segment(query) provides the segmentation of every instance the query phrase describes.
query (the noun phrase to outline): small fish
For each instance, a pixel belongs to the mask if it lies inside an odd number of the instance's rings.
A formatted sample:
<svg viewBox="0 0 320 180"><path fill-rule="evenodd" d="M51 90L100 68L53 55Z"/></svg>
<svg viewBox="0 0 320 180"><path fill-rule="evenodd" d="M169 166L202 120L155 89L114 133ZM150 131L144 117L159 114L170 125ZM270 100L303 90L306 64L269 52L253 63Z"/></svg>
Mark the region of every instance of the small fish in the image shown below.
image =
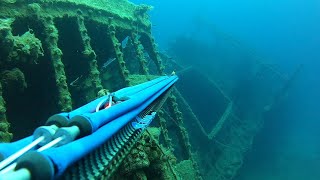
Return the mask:
<svg viewBox="0 0 320 180"><path fill-rule="evenodd" d="M82 76L81 74L80 76L75 79L75 80L70 83L70 86L76 86L74 87L79 86L78 84L79 80L83 77Z"/></svg>
<svg viewBox="0 0 320 180"><path fill-rule="evenodd" d="M108 66L114 61L117 59L115 58L109 58L105 63L104 61L102 68L104 69Z"/></svg>
<svg viewBox="0 0 320 180"><path fill-rule="evenodd" d="M121 43L122 48L124 49L126 46L128 42L129 38L129 36L127 36Z"/></svg>

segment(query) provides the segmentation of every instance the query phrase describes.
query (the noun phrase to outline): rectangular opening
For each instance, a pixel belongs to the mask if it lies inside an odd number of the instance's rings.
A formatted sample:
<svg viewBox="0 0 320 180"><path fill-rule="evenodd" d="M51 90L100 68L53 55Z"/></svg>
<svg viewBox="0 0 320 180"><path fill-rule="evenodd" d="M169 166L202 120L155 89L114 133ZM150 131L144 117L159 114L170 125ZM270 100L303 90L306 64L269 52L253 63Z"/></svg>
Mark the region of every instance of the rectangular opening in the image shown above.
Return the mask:
<svg viewBox="0 0 320 180"><path fill-rule="evenodd" d="M5 63L3 67L0 68L0 79L3 89L3 97L6 103L6 113L10 127L9 131L13 133L13 141L17 140L32 134L35 128L44 124L49 116L58 112L55 99L56 99L56 90L55 81L49 55L48 47L45 41L44 26L34 18L16 18L12 25L11 24L13 36L21 36L28 31L41 41L44 56L39 56L37 60L34 55L27 56L26 63L20 61L16 64Z"/></svg>

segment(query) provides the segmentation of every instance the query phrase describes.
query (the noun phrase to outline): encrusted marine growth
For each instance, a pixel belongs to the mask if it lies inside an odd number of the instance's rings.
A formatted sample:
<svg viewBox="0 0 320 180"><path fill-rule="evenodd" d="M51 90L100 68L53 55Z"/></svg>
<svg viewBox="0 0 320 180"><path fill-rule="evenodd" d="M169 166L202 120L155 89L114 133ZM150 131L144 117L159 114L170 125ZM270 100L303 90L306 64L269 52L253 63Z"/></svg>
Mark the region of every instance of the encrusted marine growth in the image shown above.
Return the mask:
<svg viewBox="0 0 320 180"><path fill-rule="evenodd" d="M89 35L88 36L88 31L84 23L84 17L80 15L77 18L77 23L79 27L80 34L84 48L84 51L82 52L89 63L89 75L88 79L85 84L85 87L82 88L86 89L86 91L88 95L87 97L87 101L94 99L103 88L101 84L100 73L98 69L97 59L95 51L92 49L91 44L91 39Z"/></svg>
<svg viewBox="0 0 320 180"><path fill-rule="evenodd" d="M27 88L27 84L25 80L24 74L18 68L14 68L11 70L5 70L2 72L0 72L0 142L10 142L12 138L12 133L9 132L10 123L8 123L6 115L6 111L5 102L3 98L3 92L4 88L7 92L22 92Z"/></svg>
<svg viewBox="0 0 320 180"><path fill-rule="evenodd" d="M159 145L159 140L160 130L157 128L148 128L148 132L144 134L142 138L131 151L130 153L124 161L119 169L120 176L115 177L114 179L156 179L154 178L161 179L177 179L179 178L173 166L176 162L174 155L170 151L166 150Z"/></svg>
<svg viewBox="0 0 320 180"><path fill-rule="evenodd" d="M181 144L182 144L184 149L187 154L188 158L192 161L194 169L198 169L198 165L192 153L191 146L189 138L189 136L183 122L183 119L182 112L179 110L177 101L175 96L174 95L170 95L172 96L169 96L167 101L168 101L169 110L170 110L173 117L176 121L178 124L180 139L182 141ZM197 179L201 179L200 172L197 172Z"/></svg>
<svg viewBox="0 0 320 180"><path fill-rule="evenodd" d="M172 139L170 138L168 130L167 125L166 119L164 117L164 113L161 109L158 114L159 124L162 131L162 133L164 138L164 142L167 148L169 148L169 150L173 152L174 150Z"/></svg>
<svg viewBox="0 0 320 180"><path fill-rule="evenodd" d="M0 61L0 65L4 63L5 60L7 64L18 65L16 64L31 63L38 63L37 61L39 57L44 55L43 52L42 45L41 41L37 38L35 36L32 31L33 30L26 31L23 35L19 36L14 36L12 33L11 25L14 19L10 18L6 19L0 19L0 46L2 47L0 50L0 56L4 61Z"/></svg>
<svg viewBox="0 0 320 180"><path fill-rule="evenodd" d="M109 30L108 34L112 42L115 54L118 64L120 71L120 73L125 82L126 85L129 85L129 81L128 77L129 75L129 71L126 67L124 59L124 56L121 50L120 49L121 44L119 42L115 35L116 34L114 25L113 27L111 24L108 29L110 29Z"/></svg>
<svg viewBox="0 0 320 180"><path fill-rule="evenodd" d="M151 34L151 25L147 12L152 7L145 5L136 5L125 0L52 0L48 1L34 0L27 1L1 0L0 5L0 17L9 17L0 21L0 73L2 78L6 76L5 80L1 80L0 97L0 130L10 135L9 136L0 134L1 138L11 140L11 134L7 132L8 128L7 117L10 123L11 116L6 113L5 101L10 102L2 96L2 92L9 93L6 89L18 83L18 88L22 90L31 87L40 87L32 89L32 93L23 95L32 96L39 95L33 90L39 90L44 101L37 101L38 105L44 105L46 111L40 117L48 117L54 113L69 111L85 101L89 101L98 96L105 95L109 90L113 91L120 88L141 83L164 74L164 68L155 41ZM160 146L158 136L151 132L152 136L145 134L141 141L135 145L126 162L118 171L128 178L134 177L142 179L152 177L159 177L163 179L178 179L178 175L174 172L176 158L174 156L174 138L170 136L178 132L182 147L186 149L186 159L192 159L193 169L197 168L194 162L187 133L183 126L181 114L174 99L169 105L174 110L170 114L179 113L171 116L179 122L179 128L170 129L164 113L159 112L159 122L167 150ZM129 37L129 41L132 43L130 52L135 52L135 56L130 63L136 63L135 70L128 70L129 65L120 43L123 37ZM106 68L104 63L110 59L116 59L116 61ZM71 32L76 41L73 47L73 40L68 36ZM148 66L150 61L155 63L154 69ZM38 66L25 66L29 63L34 63ZM70 43L72 47L65 46L66 42ZM40 73L28 73L34 70ZM137 71L141 74L129 74ZM77 103L77 98L81 98L81 102ZM23 73L27 73L25 81ZM119 156L125 158L126 153ZM32 101L29 107L34 107ZM14 36L20 32L21 36ZM16 78L10 79L13 74ZM74 87L74 81L78 82ZM24 67L17 66L19 64Z"/></svg>
<svg viewBox="0 0 320 180"><path fill-rule="evenodd" d="M33 35L32 30L29 30L21 36L15 36L14 39L14 45L13 50L9 55L8 61L17 61L17 63L33 63L37 64L38 62L37 61L40 56L43 56L42 44L40 40Z"/></svg>
<svg viewBox="0 0 320 180"><path fill-rule="evenodd" d="M216 140L216 146L219 150L221 152L219 157L217 159L212 170L211 175L217 179L223 180L224 179L231 179L235 176L242 165L245 154L252 144L255 136L262 126L262 119L261 115L251 112L241 119L237 118L234 114L232 120L230 120L230 125L228 129L225 128L223 133L228 133L228 137L224 141L220 140Z"/></svg>
<svg viewBox="0 0 320 180"><path fill-rule="evenodd" d="M57 101L59 108L63 111L70 111L72 108L71 95L68 89L68 87L66 81L66 77L64 68L64 64L62 62L61 58L63 53L62 52L60 48L59 50L58 43L58 31L54 24L54 22L52 18L48 17L49 18L41 19L41 21L44 25L46 36L46 41L50 55L50 59L54 70L54 74L56 82L56 84L58 92L58 103Z"/></svg>
<svg viewBox="0 0 320 180"><path fill-rule="evenodd" d="M153 60L156 65L157 69L160 74L163 74L164 72L165 67L163 66L160 55L159 56L159 51L157 50L157 46L156 46L154 38L149 34L146 34L147 38L142 38L144 39L144 43L148 45L146 46L145 47L146 51L147 51L151 59Z"/></svg>
<svg viewBox="0 0 320 180"><path fill-rule="evenodd" d="M5 102L2 96L2 86L0 81L0 142L10 142L11 138L12 140L12 134L8 132L10 131L8 130L10 125L7 121L6 114Z"/></svg>
<svg viewBox="0 0 320 180"><path fill-rule="evenodd" d="M22 92L27 88L27 84L25 80L25 77L22 71L18 68L14 68L11 70L4 70L4 71L0 73L0 82L2 83L4 90L5 88L7 92Z"/></svg>
<svg viewBox="0 0 320 180"><path fill-rule="evenodd" d="M23 72L18 68L13 68L19 65L26 64L38 64L38 58L43 55L42 44L40 40L36 38L31 29L20 36L13 36L12 31L11 25L14 19L12 18L8 18L6 19L0 19L0 84L0 141L4 142L8 142L12 139L12 135L9 131L9 127L10 125L7 120L5 102L3 95L4 88L8 92L23 92L27 86Z"/></svg>
<svg viewBox="0 0 320 180"><path fill-rule="evenodd" d="M14 19L0 19L0 44L2 48L0 49L0 53L1 59L6 59L10 56L9 55L13 49L14 44L14 40L11 31L11 24L13 20ZM3 61L4 60L0 61L0 67L3 67L4 63Z"/></svg>
<svg viewBox="0 0 320 180"><path fill-rule="evenodd" d="M147 62L145 57L144 56L144 49L139 39L139 35L138 37L137 33L131 33L131 37L132 43L136 51L137 57L139 60L140 66L142 70L142 73L146 75L150 74L148 73L149 70L147 66Z"/></svg>

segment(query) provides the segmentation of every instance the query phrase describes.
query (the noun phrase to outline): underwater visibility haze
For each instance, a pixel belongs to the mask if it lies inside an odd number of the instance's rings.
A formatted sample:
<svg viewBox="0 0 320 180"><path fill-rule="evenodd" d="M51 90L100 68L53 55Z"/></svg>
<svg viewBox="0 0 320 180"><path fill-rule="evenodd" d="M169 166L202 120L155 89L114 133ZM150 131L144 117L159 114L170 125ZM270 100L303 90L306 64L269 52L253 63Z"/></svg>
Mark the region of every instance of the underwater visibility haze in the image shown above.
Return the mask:
<svg viewBox="0 0 320 180"><path fill-rule="evenodd" d="M0 0L0 179L109 179L118 180L141 179L268 180L320 180L320 113L319 109L320 95L320 0L281 0L275 1L231 0L93 0Z"/></svg>
<svg viewBox="0 0 320 180"><path fill-rule="evenodd" d="M211 1L178 1L162 1L153 1L155 8L151 17L155 25L153 32L164 50L177 36L196 40L185 49L181 48L182 57L191 57L187 63L209 73L220 62L232 56L232 65L237 64L238 69L233 72L241 76L242 71L243 58L247 58L253 54L266 63L273 63L284 74L292 75L298 66L302 66L300 72L295 81L288 91L286 101L265 117L263 126L255 138L251 148L247 153L242 166L234 179L319 179L320 175L318 169L320 148L318 140L320 123L319 122L320 115L319 111L320 89L319 71L320 67L320 38L319 34L320 26L318 22L320 17L320 2L315 0L300 1L302 0L258 1L247 0L239 1L230 0L226 1L215 0ZM230 37L237 41L239 47L235 51L232 44L222 44L228 41ZM222 50L228 52L217 52L227 54L219 58L215 58L209 52ZM236 51L243 48L245 53L239 56ZM221 71L227 71L231 67L226 64ZM268 86L274 87L274 83L263 82ZM184 51L188 51L187 55L183 55ZM214 30L208 32L209 27ZM181 59L182 63L186 59ZM201 49L199 44L202 43Z"/></svg>

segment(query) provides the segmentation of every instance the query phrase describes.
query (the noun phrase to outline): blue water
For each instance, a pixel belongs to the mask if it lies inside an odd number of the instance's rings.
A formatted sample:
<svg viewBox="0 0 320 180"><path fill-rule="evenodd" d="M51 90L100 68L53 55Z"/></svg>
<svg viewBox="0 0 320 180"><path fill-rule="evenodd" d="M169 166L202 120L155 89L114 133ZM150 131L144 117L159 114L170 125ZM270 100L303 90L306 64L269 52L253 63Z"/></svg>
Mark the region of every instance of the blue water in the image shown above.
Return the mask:
<svg viewBox="0 0 320 180"><path fill-rule="evenodd" d="M171 42L178 36L182 35L193 37L196 31L198 36L204 43L209 42L210 33L199 30L195 22L197 18L213 24L221 31L233 37L249 47L254 48L255 52L269 61L277 64L279 71L291 75L299 64L303 64L303 69L288 93L289 94L287 103L283 104L282 110L270 115L261 131L257 136L251 150L248 154L243 165L235 179L267 179L320 179L319 169L320 165L320 112L319 108L320 96L320 23L320 0L266 0L262 1L250 0L165 0L149 0L141 1L137 0L133 2L151 4L155 8L150 12L153 25L153 33L162 50L166 50Z"/></svg>

